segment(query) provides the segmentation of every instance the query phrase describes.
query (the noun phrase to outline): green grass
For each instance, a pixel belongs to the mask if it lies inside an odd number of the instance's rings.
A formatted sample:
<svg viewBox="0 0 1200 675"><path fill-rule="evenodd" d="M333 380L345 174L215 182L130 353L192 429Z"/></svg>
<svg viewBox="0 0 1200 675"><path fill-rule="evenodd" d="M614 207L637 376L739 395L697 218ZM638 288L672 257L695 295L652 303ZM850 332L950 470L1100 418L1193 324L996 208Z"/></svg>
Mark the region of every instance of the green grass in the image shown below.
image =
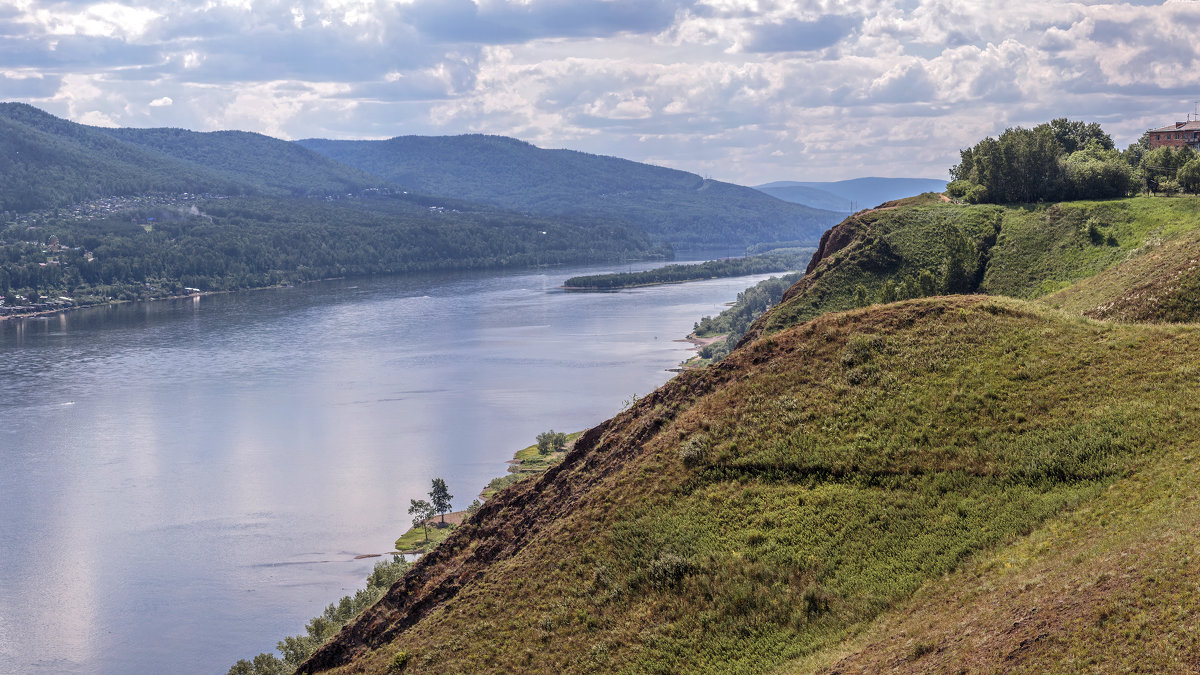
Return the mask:
<svg viewBox="0 0 1200 675"><path fill-rule="evenodd" d="M723 369L683 375L612 426L591 453L598 459L636 443L637 451L572 504L572 508L511 557L494 563L454 599L386 647L411 651L413 671L758 672L831 649L926 586L1003 547L1016 545L1049 522L1091 506L1174 448L1198 441L1195 422L1200 410L1192 354L1200 344L1196 330L1092 323L1013 299L926 299L830 316L774 335L730 356ZM664 419L650 437L643 436L647 422ZM905 652L931 659L926 645Z"/></svg>
<svg viewBox="0 0 1200 675"><path fill-rule="evenodd" d="M426 536L426 528L420 527L411 528L395 541L395 550L404 553L422 553L427 552L440 543L451 533L455 526L448 523L443 527L439 523L436 517L428 528L428 532Z"/></svg>
<svg viewBox="0 0 1200 675"><path fill-rule="evenodd" d="M901 282L907 277L916 277L923 271L931 271L939 281L947 254L946 237L947 228L956 228L973 245L982 242L994 232L996 222L1004 217L1004 208L990 205L968 206L941 203L929 205L870 211L851 217L859 233L854 242L833 255L831 260L799 283L805 292L798 293L765 316L761 324L767 333L803 322L830 311L845 311L856 307L855 292L861 285L872 302L879 297L886 281Z"/></svg>
<svg viewBox="0 0 1200 675"><path fill-rule="evenodd" d="M989 293L1026 298L1036 298L1060 290L1124 261L1151 242L1170 239L1195 229L1200 223L1200 198L1139 198L1094 202L1075 202L1036 207L1007 209L1003 225L982 290Z"/></svg>
<svg viewBox="0 0 1200 675"><path fill-rule="evenodd" d="M926 269L942 280L947 254L946 227L955 226L974 248L988 251L978 281L978 292L1028 299L1040 298L1071 288L1163 244L1186 236L1200 228L1200 197L1142 197L1118 200L1025 206L964 205L940 204L868 212L851 217L859 233L855 240L797 286L797 292L757 324L765 334L807 321L824 313L856 308L855 291L861 285L871 302L877 301L886 282L897 283ZM993 245L987 246L989 235L997 224L1000 228ZM1129 286L1108 290L1114 298ZM1188 317L1190 313L1177 308L1172 315ZM1182 305L1195 293L1185 289Z"/></svg>

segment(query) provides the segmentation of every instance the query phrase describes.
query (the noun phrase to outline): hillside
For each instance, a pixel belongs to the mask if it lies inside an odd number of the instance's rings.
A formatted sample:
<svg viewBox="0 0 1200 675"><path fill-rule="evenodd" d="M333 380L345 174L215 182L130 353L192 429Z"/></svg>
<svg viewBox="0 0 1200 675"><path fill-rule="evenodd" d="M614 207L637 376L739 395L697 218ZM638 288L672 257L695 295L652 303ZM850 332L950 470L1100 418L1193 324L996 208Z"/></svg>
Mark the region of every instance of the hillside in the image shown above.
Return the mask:
<svg viewBox="0 0 1200 675"><path fill-rule="evenodd" d="M293 143L254 133L238 131L196 132L181 129L167 128L140 129L123 128L100 130L112 137L132 145L218 172L232 181L249 186L259 193L279 196L338 195L387 185L386 181L353 168L338 163Z"/></svg>
<svg viewBox="0 0 1200 675"><path fill-rule="evenodd" d="M242 289L353 275L391 274L446 269L476 269L671 257L671 248L651 242L643 231L610 215L558 217L531 215L484 204L393 189L386 182L289 142L244 132L199 133L176 129L101 129L66 121L25 104L0 104L0 315L24 314L119 301L170 297L192 292Z"/></svg>
<svg viewBox="0 0 1200 675"><path fill-rule="evenodd" d="M1191 324L1096 322L1071 313L1133 299L1155 277L1149 255L1171 262L1161 289L1193 289L1197 272L1183 262L1196 240L1195 200L1132 200L1025 207L918 205L877 210L848 220L828 235L810 273L731 355L715 366L682 374L614 418L585 433L559 467L499 494L304 666L303 672L383 672L400 661L404 672L839 672L999 670L1074 671L1093 669L1179 671L1197 667L1200 570L1190 563L1200 539L1195 527L1200 481L1193 455L1200 438L1200 402L1195 363L1200 334ZM1022 297L936 295L875 305L876 294L943 289L949 283ZM1170 313L1150 311L1146 319L1169 322Z"/></svg>
<svg viewBox="0 0 1200 675"><path fill-rule="evenodd" d="M298 143L338 161L419 192L439 194L545 215L610 215L637 225L655 238L677 246L700 245L744 246L767 241L816 241L822 231L842 217L837 214L777 200L750 188L700 178L694 174L620 159L567 150L547 150L513 139L495 136L469 135L445 137L402 136L383 141L340 141L311 139Z"/></svg>
<svg viewBox="0 0 1200 675"><path fill-rule="evenodd" d="M781 181L755 186L758 190L783 200L843 212L848 212L874 207L887 202L927 192L943 192L946 188L946 181L934 179L865 177L840 181Z"/></svg>
<svg viewBox="0 0 1200 675"><path fill-rule="evenodd" d="M791 288L778 308L759 325L768 332L806 320L824 312L851 309L864 303L855 296L860 285L868 301L881 299L890 281L897 300L904 296L903 285L913 286L923 270L938 279L936 291L945 291L943 274L952 256L962 272L956 292L976 292L1030 299L1044 298L1049 305L1100 318L1121 318L1101 311L1100 307L1136 290L1137 283L1168 282L1168 271L1157 266L1158 256L1172 255L1177 275L1189 269L1186 259L1200 213L1200 199L1139 197L1119 200L1070 202L1035 206L961 205L938 203L880 209L852 216L827 232L804 280ZM1141 309L1126 316L1141 321L1169 321L1159 299L1132 299Z"/></svg>
<svg viewBox="0 0 1200 675"><path fill-rule="evenodd" d="M101 130L60 119L31 106L15 103L0 103L0 211L22 212L70 205L98 197L152 193L210 192L225 194L244 194L249 188L218 171L188 163L120 141Z"/></svg>

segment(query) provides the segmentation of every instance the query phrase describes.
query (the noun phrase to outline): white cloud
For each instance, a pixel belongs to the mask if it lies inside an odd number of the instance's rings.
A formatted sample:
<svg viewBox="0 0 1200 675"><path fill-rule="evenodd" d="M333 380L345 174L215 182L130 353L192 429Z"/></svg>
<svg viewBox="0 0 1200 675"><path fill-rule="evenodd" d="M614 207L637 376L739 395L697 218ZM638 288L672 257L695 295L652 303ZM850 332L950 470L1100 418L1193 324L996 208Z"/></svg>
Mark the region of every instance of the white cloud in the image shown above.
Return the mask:
<svg viewBox="0 0 1200 675"><path fill-rule="evenodd" d="M644 0L253 0L72 2L21 0L0 11L0 84L20 98L78 120L102 123L248 129L290 138L310 136L376 137L410 133L500 132L543 145L629 156L743 182L875 174L943 176L961 147L1015 124L1035 124L1055 115L1101 121L1126 144L1143 129L1183 115L1200 87L1200 3L1171 1L1160 6L1031 0L991 3L950 0Z"/></svg>

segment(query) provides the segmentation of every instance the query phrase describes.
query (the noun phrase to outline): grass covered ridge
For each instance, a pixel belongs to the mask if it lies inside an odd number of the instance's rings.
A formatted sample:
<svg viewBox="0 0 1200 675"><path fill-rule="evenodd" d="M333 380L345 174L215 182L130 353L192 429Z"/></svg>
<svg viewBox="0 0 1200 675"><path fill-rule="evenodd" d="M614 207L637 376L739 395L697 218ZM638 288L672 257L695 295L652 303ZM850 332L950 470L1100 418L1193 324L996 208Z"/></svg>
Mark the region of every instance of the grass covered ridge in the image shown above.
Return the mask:
<svg viewBox="0 0 1200 675"><path fill-rule="evenodd" d="M1171 454L1197 443L1196 353L1200 337L1193 328L1099 324L1012 299L933 298L820 317L737 350L718 367L683 374L618 417L586 433L565 460L541 478L497 495L306 667L316 671L355 659L347 671L382 671L398 649L410 654L406 672L548 671L595 672L754 672L845 652L847 639L955 571L1001 552L1037 545L1037 538L1150 476L1171 474ZM1096 625L1098 645L1124 627L1117 622ZM1194 500L1197 484L1171 479L1165 484ZM1145 528L1144 515L1128 512L1119 517Z"/></svg>
<svg viewBox="0 0 1200 675"><path fill-rule="evenodd" d="M880 301L888 284L897 287L927 271L935 278L938 292L977 292L1036 300L1060 292L1058 299L1048 298L1050 305L1100 318L1146 321L1191 321L1194 317L1193 300L1200 299L1200 275L1193 269L1200 218L1200 198L1140 198L1018 206L930 204L857 213L839 226L851 237L848 245L823 259L816 268L788 292L780 306L759 321L750 334L758 336L806 321L826 312L848 310L864 304L855 292L862 288L868 303ZM950 247L957 236L965 243L965 272L969 280L963 288L947 289L945 283ZM1147 254L1164 254L1187 240L1167 261L1178 273L1171 277L1161 274ZM1118 303L1116 309L1102 307L1107 303Z"/></svg>

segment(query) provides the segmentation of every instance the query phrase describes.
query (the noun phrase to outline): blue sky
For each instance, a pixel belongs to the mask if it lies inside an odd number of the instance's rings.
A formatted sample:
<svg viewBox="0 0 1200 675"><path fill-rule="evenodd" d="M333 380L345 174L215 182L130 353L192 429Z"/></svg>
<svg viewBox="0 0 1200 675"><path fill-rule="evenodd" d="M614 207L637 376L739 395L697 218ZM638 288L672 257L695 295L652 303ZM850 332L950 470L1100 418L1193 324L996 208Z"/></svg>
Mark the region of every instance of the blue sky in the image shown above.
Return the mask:
<svg viewBox="0 0 1200 675"><path fill-rule="evenodd" d="M748 185L777 180L830 180L870 175L944 177L959 149L1016 124L1026 126L1060 116L1101 122L1123 148L1148 128L1184 119L1200 99L1199 2L1097 4L1018 0L1000 3L967 0L806 2L753 0L117 0L0 0L0 99L28 102L75 121L100 125L181 127L199 130L246 129L284 138L384 138L405 134L497 133L541 145L623 156Z"/></svg>

